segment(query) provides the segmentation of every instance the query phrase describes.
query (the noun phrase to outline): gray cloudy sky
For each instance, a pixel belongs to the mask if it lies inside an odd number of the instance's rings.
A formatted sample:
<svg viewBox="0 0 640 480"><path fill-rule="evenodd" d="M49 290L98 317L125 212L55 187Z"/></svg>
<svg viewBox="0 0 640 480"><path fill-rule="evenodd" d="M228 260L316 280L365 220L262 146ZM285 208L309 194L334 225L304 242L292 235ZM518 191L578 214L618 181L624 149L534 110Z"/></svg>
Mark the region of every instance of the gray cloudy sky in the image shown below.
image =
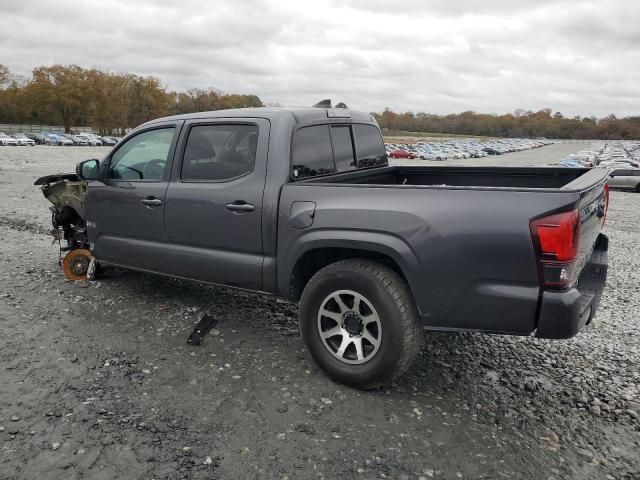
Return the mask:
<svg viewBox="0 0 640 480"><path fill-rule="evenodd" d="M346 102L350 107L378 112L388 105L391 109L447 113L472 109L479 112L507 113L519 108L536 110L546 107L571 115L640 114L640 0L533 0L526 3L518 0L350 0L282 1L130 0L70 1L59 0L0 0L0 60L14 73L28 75L34 66L63 63L160 77L170 89L215 87L227 92L256 94L265 102L277 102L284 105L309 105L323 98Z"/></svg>

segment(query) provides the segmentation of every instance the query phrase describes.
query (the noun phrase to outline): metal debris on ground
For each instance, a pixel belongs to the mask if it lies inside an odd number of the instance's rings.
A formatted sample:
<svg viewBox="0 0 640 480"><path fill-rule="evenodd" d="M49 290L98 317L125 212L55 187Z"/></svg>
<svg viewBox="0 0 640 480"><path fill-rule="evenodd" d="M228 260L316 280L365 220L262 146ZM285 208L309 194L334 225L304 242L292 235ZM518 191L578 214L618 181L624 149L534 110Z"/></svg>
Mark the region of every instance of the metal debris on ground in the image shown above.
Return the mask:
<svg viewBox="0 0 640 480"><path fill-rule="evenodd" d="M200 346L203 336L205 335L217 324L218 320L217 318L207 313L203 313L201 317L187 341L188 344L195 346Z"/></svg>

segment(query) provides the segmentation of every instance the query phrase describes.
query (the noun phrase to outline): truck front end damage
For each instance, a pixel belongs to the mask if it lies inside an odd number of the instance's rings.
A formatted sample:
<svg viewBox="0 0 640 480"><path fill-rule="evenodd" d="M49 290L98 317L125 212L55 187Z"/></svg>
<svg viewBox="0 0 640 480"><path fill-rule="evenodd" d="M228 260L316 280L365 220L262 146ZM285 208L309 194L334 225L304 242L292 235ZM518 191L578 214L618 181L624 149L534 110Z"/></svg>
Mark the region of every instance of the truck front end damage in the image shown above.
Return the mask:
<svg viewBox="0 0 640 480"><path fill-rule="evenodd" d="M60 245L60 252L67 252L61 262L66 276L71 280L81 280L86 279L93 261L89 248L87 236L86 222L84 218L84 202L86 194L87 183L75 174L62 174L58 175L51 175L39 178L34 184L41 187L43 194L51 203L52 221L54 241Z"/></svg>

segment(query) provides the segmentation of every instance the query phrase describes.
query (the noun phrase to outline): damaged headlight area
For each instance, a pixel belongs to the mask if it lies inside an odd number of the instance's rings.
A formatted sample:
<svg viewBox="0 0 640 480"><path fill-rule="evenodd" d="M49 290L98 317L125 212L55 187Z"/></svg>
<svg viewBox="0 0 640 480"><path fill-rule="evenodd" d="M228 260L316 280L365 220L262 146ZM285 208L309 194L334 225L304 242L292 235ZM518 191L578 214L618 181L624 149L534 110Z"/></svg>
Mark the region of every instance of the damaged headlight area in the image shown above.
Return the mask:
<svg viewBox="0 0 640 480"><path fill-rule="evenodd" d="M51 175L39 178L34 184L41 187L43 194L52 204L51 210L52 214L52 234L60 249L61 262L66 276L72 280L82 280L87 278L87 273L92 262L92 257L89 250L86 222L84 218L84 202L86 194L87 183L75 174L62 174L58 175ZM67 252L63 260L62 258L63 252Z"/></svg>

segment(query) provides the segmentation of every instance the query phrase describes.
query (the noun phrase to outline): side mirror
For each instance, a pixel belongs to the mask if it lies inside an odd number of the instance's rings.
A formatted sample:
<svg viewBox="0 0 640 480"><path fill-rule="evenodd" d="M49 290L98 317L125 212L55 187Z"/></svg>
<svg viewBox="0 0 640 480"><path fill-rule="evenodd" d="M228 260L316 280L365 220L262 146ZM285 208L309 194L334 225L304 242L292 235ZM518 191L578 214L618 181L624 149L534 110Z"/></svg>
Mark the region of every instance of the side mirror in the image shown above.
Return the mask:
<svg viewBox="0 0 640 480"><path fill-rule="evenodd" d="M86 180L99 180L99 161L96 159L90 159L78 163L76 166L76 173L81 179Z"/></svg>

